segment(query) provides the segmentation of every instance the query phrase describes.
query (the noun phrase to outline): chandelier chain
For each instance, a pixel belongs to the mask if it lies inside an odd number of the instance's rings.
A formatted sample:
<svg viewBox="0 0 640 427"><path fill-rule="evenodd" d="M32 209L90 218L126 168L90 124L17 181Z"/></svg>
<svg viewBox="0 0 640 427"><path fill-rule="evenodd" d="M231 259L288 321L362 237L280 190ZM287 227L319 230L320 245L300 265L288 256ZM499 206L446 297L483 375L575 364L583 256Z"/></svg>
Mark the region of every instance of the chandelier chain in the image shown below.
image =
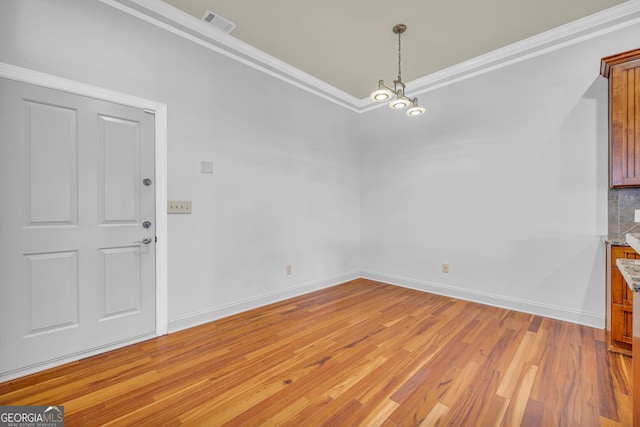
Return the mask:
<svg viewBox="0 0 640 427"><path fill-rule="evenodd" d="M398 32L398 80L401 81L402 81L401 76L401 32Z"/></svg>

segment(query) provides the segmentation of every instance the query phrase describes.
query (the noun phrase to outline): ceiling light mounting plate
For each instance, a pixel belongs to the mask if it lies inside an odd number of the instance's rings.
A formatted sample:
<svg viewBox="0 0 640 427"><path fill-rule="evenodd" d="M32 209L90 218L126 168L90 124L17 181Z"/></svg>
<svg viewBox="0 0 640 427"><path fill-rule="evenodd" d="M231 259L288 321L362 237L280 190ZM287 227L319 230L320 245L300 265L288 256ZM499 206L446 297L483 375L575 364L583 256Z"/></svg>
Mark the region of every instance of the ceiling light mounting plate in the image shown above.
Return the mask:
<svg viewBox="0 0 640 427"><path fill-rule="evenodd" d="M408 27L404 24L398 24L393 27L393 33L397 34L401 34L405 32L407 28Z"/></svg>

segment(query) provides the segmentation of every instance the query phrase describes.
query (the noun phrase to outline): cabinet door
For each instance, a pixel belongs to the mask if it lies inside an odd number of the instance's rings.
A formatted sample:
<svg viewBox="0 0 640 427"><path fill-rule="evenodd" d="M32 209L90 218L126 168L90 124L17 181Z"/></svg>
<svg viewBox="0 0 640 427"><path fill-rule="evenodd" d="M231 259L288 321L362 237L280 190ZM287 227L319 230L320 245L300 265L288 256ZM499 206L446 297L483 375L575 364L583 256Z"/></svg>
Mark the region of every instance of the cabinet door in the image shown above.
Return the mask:
<svg viewBox="0 0 640 427"><path fill-rule="evenodd" d="M633 293L627 284L619 270L616 268L612 268L611 273L611 303L616 304L625 305L631 307L633 304Z"/></svg>
<svg viewBox="0 0 640 427"><path fill-rule="evenodd" d="M640 122L640 64L640 59L616 65L611 68L610 83L610 183L611 187L640 186Z"/></svg>
<svg viewBox="0 0 640 427"><path fill-rule="evenodd" d="M633 339L632 337L633 313L632 307L614 304L612 306L612 321L611 338L614 340L631 344Z"/></svg>

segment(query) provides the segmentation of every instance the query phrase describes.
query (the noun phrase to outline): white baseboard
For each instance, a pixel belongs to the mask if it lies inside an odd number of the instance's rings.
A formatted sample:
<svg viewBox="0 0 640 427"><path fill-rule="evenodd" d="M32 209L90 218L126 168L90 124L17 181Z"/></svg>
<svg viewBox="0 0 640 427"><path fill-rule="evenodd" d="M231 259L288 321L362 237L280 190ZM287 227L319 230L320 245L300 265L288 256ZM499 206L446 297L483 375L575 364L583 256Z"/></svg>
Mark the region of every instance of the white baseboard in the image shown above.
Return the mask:
<svg viewBox="0 0 640 427"><path fill-rule="evenodd" d="M560 320L592 327L600 329L605 327L605 319L604 315L547 304L489 293L470 290L414 279L370 271L361 271L361 277L398 286L431 293L479 303Z"/></svg>
<svg viewBox="0 0 640 427"><path fill-rule="evenodd" d="M83 359L131 345L152 339L158 336L154 333L139 336L98 347L57 358L51 359L45 362L39 363L11 371L0 373L0 383L39 372Z"/></svg>
<svg viewBox="0 0 640 427"><path fill-rule="evenodd" d="M359 278L361 273L354 271L299 285L275 292L265 294L238 302L180 316L169 320L169 333L171 333L206 323L283 300L326 288Z"/></svg>
<svg viewBox="0 0 640 427"><path fill-rule="evenodd" d="M364 278L406 288L518 311L597 328L605 328L605 319L604 315L526 300L459 288L415 279L365 270L346 273L299 285L235 303L188 314L169 320L169 333L175 332L290 298L333 286L359 278ZM135 338L56 359L15 371L0 373L0 382L6 381L119 348L154 338L155 334Z"/></svg>

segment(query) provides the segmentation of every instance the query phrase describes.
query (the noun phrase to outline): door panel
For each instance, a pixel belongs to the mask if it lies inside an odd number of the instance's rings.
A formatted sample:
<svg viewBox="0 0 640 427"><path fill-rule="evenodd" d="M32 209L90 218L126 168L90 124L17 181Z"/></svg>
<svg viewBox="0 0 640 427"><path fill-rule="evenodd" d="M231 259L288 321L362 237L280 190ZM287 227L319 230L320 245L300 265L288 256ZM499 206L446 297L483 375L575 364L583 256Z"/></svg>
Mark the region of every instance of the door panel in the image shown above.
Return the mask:
<svg viewBox="0 0 640 427"><path fill-rule="evenodd" d="M116 223L140 223L139 194L139 184L142 180L140 168L140 123L138 122L99 115L99 141L101 153L100 160L99 185L101 209L100 209L101 224Z"/></svg>
<svg viewBox="0 0 640 427"><path fill-rule="evenodd" d="M143 110L0 78L0 195L6 203L0 215L0 376L54 360L155 334L155 188L142 183L143 178L154 178L154 118ZM153 224L148 230L141 226L145 219ZM148 236L153 240L148 244L137 243Z"/></svg>
<svg viewBox="0 0 640 427"><path fill-rule="evenodd" d="M30 101L24 101L25 119L24 131L27 155L29 207L29 225L75 224L77 219L77 172L76 165L77 141L76 110Z"/></svg>
<svg viewBox="0 0 640 427"><path fill-rule="evenodd" d="M79 298L78 279L78 255L76 251L56 253L32 254L25 254L28 266L27 273L27 285L30 290L30 303L31 323L30 330L27 336L48 332L52 332L59 329L78 325L78 302Z"/></svg>
<svg viewBox="0 0 640 427"><path fill-rule="evenodd" d="M141 273L140 256L140 249L136 247L128 247L124 248L101 249L100 276L100 286L104 298L103 305L103 320L116 316L138 313L141 307L140 302L141 290L139 277Z"/></svg>

